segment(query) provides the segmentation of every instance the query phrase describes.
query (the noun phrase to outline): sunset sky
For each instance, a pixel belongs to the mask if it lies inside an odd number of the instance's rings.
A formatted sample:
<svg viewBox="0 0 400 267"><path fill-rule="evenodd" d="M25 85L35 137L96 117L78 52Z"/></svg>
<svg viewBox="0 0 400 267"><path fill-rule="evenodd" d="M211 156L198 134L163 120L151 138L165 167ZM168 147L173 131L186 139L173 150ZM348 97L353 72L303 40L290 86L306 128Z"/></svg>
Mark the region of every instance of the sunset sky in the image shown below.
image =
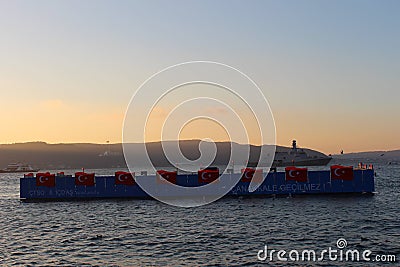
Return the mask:
<svg viewBox="0 0 400 267"><path fill-rule="evenodd" d="M207 60L225 63L246 73L259 85L269 102L275 118L277 144L290 145L292 139L297 139L299 146L312 148L327 153L338 153L342 148L345 152L400 149L400 1L390 1L204 1L44 1L0 1L0 122L1 126L0 143L43 141L51 143L70 142L113 143L122 142L122 125L125 111L133 93L147 78L164 68L178 63L195 60ZM182 139L205 138L212 126L203 127L197 122L182 132ZM215 140L225 140L226 134L216 125L212 135Z"/></svg>

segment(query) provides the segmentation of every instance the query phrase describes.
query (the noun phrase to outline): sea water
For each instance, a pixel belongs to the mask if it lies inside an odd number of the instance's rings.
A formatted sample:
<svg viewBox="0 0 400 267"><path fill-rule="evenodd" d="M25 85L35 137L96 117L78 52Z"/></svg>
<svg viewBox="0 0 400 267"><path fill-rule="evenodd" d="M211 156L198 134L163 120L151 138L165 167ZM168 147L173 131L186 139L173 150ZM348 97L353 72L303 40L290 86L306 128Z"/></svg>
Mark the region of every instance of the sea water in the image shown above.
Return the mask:
<svg viewBox="0 0 400 267"><path fill-rule="evenodd" d="M263 264L257 257L257 252L266 247L278 250L309 249L320 250L336 246L336 241L340 238L346 239L348 248L362 250L369 249L375 254L397 254L397 263L386 263L390 266L397 265L400 255L400 166L375 163L377 193L373 196L356 196L334 195L317 196L313 195L287 198L225 198L205 206L194 208L181 208L169 206L154 200L101 200L58 202L42 202L24 203L19 200L19 179L22 174L0 174L0 265L35 266L51 266L58 265L77 266L183 266L249 266ZM337 262L321 261L318 265L333 266L375 266L377 263L353 262ZM92 170L98 174L112 174L117 170L104 169ZM315 264L307 262L290 262L291 266L296 265L301 266ZM276 261L270 264L274 266L287 266L288 263ZM73 174L75 170L65 170L66 174ZM357 162L344 162L356 166Z"/></svg>

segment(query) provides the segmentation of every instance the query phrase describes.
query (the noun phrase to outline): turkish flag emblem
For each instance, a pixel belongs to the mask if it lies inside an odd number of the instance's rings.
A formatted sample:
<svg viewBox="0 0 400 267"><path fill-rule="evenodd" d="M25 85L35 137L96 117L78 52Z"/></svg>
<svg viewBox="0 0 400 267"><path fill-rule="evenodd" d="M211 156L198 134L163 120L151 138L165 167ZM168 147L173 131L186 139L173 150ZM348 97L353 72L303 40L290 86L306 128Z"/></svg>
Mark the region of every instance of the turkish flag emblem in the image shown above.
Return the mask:
<svg viewBox="0 0 400 267"><path fill-rule="evenodd" d="M36 186L41 186L54 187L55 185L55 174L45 173L37 173L36 176Z"/></svg>
<svg viewBox="0 0 400 267"><path fill-rule="evenodd" d="M286 181L289 181L306 182L308 181L308 172L307 168L288 167L285 168L285 173Z"/></svg>
<svg viewBox="0 0 400 267"><path fill-rule="evenodd" d="M116 173L115 171L115 184L124 185L133 185L135 184L134 175L135 175L134 173L130 173L121 171L117 171Z"/></svg>
<svg viewBox="0 0 400 267"><path fill-rule="evenodd" d="M75 174L75 185L93 186L95 185L95 175L94 173L88 174L90 173L78 172L76 173Z"/></svg>
<svg viewBox="0 0 400 267"><path fill-rule="evenodd" d="M157 182L157 183L162 184L166 184L169 182L173 184L176 184L177 180L177 172L175 171L171 172L173 171L158 170L156 174Z"/></svg>
<svg viewBox="0 0 400 267"><path fill-rule="evenodd" d="M350 166L332 165L330 169L331 171L331 179L351 180L353 180L354 175L353 172L353 168L354 167Z"/></svg>
<svg viewBox="0 0 400 267"><path fill-rule="evenodd" d="M253 177L253 176L255 172L255 170L251 168L246 168L241 170L242 174L241 181L244 182L250 182Z"/></svg>
<svg viewBox="0 0 400 267"><path fill-rule="evenodd" d="M203 170L199 170L198 173L198 182L201 183L209 183L213 182L219 178L219 171L217 170L209 170L205 169Z"/></svg>
<svg viewBox="0 0 400 267"><path fill-rule="evenodd" d="M241 170L242 174L241 179L242 182L250 182L252 179L254 182L261 183L262 183L263 179L262 173L263 175L262 169L245 168Z"/></svg>

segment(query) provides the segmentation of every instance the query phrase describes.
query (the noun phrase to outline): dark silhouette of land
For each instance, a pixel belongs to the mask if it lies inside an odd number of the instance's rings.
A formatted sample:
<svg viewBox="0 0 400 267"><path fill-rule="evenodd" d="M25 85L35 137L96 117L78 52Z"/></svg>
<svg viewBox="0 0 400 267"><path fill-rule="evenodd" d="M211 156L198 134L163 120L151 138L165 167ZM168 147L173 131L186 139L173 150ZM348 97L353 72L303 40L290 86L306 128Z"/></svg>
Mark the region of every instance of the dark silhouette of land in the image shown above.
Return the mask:
<svg viewBox="0 0 400 267"><path fill-rule="evenodd" d="M91 168L126 168L123 152L122 144L91 144L85 143L63 144L49 144L42 142L31 142L29 143L21 143L0 145L0 168L6 167L9 163L18 162L26 163L41 169L62 169ZM162 150L162 145L160 142L146 143L147 150L152 161L155 166L168 167L170 165ZM185 157L193 160L199 158L200 154L199 147L200 140L188 140L179 142L180 148ZM213 164L218 165L227 165L230 157L230 151L231 142L216 142L217 154ZM144 166L146 154L144 144L133 143L128 145L133 154L134 163L138 166ZM368 157L386 157L394 162L396 158L400 158L400 150L388 152L383 151L377 152L369 152ZM250 148L250 162L258 160L261 147L252 145ZM232 143L239 150L245 151L245 145ZM289 147L276 146L277 151L289 151ZM309 149L305 149L307 153L322 154L322 153ZM356 154L347 154L339 156L351 156L356 158ZM241 164L239 161L235 164Z"/></svg>
<svg viewBox="0 0 400 267"><path fill-rule="evenodd" d="M126 164L124 158L122 144L91 144L85 143L63 144L49 144L42 142L32 142L28 143L18 143L14 144L0 145L0 167L2 168L13 162L23 162L42 169L54 169L99 168L125 168ZM129 150L132 154L134 161L137 166L144 166L146 162L146 149L154 165L166 167L170 166L169 162L163 152L161 141L145 144L135 143L128 144ZM189 159L194 160L200 157L199 140L179 141L179 146L184 156ZM230 156L230 142L220 142L216 143L217 149L217 154L213 164L224 165L228 163ZM251 159L254 161L258 158L260 151L260 146L250 146ZM245 146L234 143L232 144L240 148ZM167 146L173 141L163 142Z"/></svg>

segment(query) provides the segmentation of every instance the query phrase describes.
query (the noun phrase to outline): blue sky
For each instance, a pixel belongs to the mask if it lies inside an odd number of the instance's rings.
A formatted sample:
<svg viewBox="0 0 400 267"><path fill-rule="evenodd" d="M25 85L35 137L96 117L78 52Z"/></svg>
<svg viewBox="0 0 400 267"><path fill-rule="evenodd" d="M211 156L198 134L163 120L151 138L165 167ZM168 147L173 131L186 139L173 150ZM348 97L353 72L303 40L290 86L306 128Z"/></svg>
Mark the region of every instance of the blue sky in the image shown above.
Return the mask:
<svg viewBox="0 0 400 267"><path fill-rule="evenodd" d="M352 151L400 148L400 142L396 139L400 133L399 119L400 111L398 100L400 96L400 1L395 1L0 1L0 54L1 122L10 126L0 136L0 143L36 140L52 142L88 142L121 141L122 115L132 94L144 80L161 69L177 63L194 60L213 60L233 66L248 74L262 89L270 103L276 119L278 144L290 144L291 138L297 138L300 145L311 147L331 153L341 150ZM83 135L69 134L57 128L90 125L94 128ZM12 115L18 121L25 120L27 126L49 125L48 131L23 131L24 126L9 119ZM38 111L34 108L24 109L37 105L44 110ZM84 111L84 116L76 110Z"/></svg>

